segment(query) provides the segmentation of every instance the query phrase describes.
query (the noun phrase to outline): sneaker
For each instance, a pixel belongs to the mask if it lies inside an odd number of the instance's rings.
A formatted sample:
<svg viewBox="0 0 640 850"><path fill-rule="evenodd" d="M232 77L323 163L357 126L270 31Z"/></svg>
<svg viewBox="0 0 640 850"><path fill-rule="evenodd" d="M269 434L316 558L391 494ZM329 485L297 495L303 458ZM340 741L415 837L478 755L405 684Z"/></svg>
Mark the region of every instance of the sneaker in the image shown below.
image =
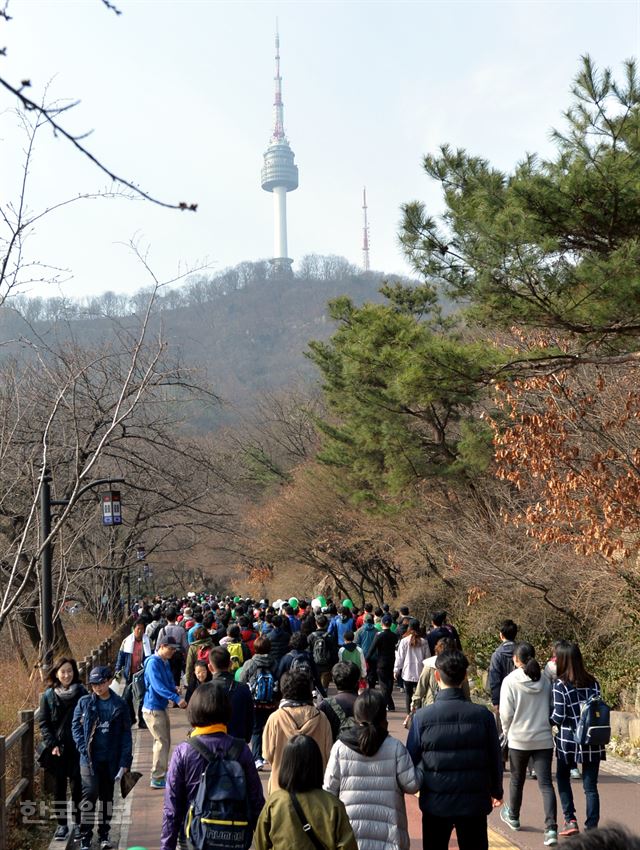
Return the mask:
<svg viewBox="0 0 640 850"><path fill-rule="evenodd" d="M150 787L152 788L159 789L163 789L166 787L166 783L165 779L159 780L152 779L150 782Z"/></svg>
<svg viewBox="0 0 640 850"><path fill-rule="evenodd" d="M550 846L557 845L558 841L557 834L557 830L545 830L544 835L544 840L543 842L544 846Z"/></svg>
<svg viewBox="0 0 640 850"><path fill-rule="evenodd" d="M264 759L260 758L259 758L255 760L255 766L258 771L262 770L263 766L264 767L265 763Z"/></svg>
<svg viewBox="0 0 640 850"><path fill-rule="evenodd" d="M520 829L520 820L511 816L508 805L504 804L500 811L500 819L509 826L512 830L516 831Z"/></svg>
<svg viewBox="0 0 640 850"><path fill-rule="evenodd" d="M579 830L576 819L572 819L565 822L563 828L559 831L559 835L564 837L573 835L579 833Z"/></svg>
<svg viewBox="0 0 640 850"><path fill-rule="evenodd" d="M79 824L75 824L73 828L73 839L76 840L80 840L81 835L80 830L80 826Z"/></svg>
<svg viewBox="0 0 640 850"><path fill-rule="evenodd" d="M91 850L91 839L84 839L81 841L81 845L80 850Z"/></svg>
<svg viewBox="0 0 640 850"><path fill-rule="evenodd" d="M54 834L54 841L64 841L67 837L69 833L69 828L65 825L61 825L57 827L57 828Z"/></svg>
<svg viewBox="0 0 640 850"><path fill-rule="evenodd" d="M114 846L109 839L103 839L100 843L100 850L114 850Z"/></svg>
<svg viewBox="0 0 640 850"><path fill-rule="evenodd" d="M578 780L582 778L579 770L576 766L576 768L571 769L570 774L571 779Z"/></svg>
<svg viewBox="0 0 640 850"><path fill-rule="evenodd" d="M532 779L537 779L537 775L534 769L530 769L529 772L529 777Z"/></svg>

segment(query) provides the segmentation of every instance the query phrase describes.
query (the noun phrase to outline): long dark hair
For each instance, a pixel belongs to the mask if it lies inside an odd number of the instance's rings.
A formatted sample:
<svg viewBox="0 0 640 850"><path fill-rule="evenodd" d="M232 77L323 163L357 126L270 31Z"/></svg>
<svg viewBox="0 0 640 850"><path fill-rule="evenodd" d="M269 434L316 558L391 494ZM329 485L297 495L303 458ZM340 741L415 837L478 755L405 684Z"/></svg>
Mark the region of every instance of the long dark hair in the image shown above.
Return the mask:
<svg viewBox="0 0 640 850"><path fill-rule="evenodd" d="M66 663L70 664L73 670L73 676L72 685L81 682L78 666L76 660L70 657L62 657L57 660L49 672L48 681L48 685L55 688L61 685L58 679L58 670Z"/></svg>
<svg viewBox="0 0 640 850"><path fill-rule="evenodd" d="M321 752L316 741L308 735L301 734L293 736L283 749L278 781L281 788L285 790L300 793L321 788L323 783L324 770Z"/></svg>
<svg viewBox="0 0 640 850"><path fill-rule="evenodd" d="M535 649L532 644L525 642L520 642L516 647L514 651L514 655L523 666L523 671L528 678L533 681L539 681L541 677L541 669L539 664L535 657Z"/></svg>
<svg viewBox="0 0 640 850"><path fill-rule="evenodd" d="M372 689L368 689L356 699L354 704L353 715L358 727L358 745L363 755L370 756L376 753L387 736L387 724L386 701L380 692Z"/></svg>
<svg viewBox="0 0 640 850"><path fill-rule="evenodd" d="M596 679L586 670L581 652L577 643L571 642L567 642L558 646L556 652L557 675L558 679L570 684L577 688L583 688L595 686Z"/></svg>
<svg viewBox="0 0 640 850"><path fill-rule="evenodd" d="M422 637L420 633L420 625L418 621L414 619L411 619L404 637L409 639L411 647L416 647L421 645L422 641Z"/></svg>

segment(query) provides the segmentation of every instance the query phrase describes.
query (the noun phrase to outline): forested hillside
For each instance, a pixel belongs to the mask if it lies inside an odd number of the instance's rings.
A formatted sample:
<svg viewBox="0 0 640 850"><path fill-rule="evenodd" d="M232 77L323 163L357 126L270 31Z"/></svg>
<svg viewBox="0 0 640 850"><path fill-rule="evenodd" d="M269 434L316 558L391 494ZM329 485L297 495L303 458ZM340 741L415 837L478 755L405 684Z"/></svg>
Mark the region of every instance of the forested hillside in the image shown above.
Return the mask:
<svg viewBox="0 0 640 850"><path fill-rule="evenodd" d="M244 263L217 274L195 274L180 288L160 289L149 329L154 333L161 332L170 350L177 352L185 368L198 370L199 375L226 404L209 411L200 423L201 427L237 418L238 409L250 405L256 393L281 388L318 374L304 354L310 340L327 338L336 326L328 316L327 301L345 294L357 304L382 299L378 291L386 277L381 273L361 271L340 257L309 256L303 259L298 273L292 277L273 277L268 262ZM79 343L106 342L113 338L114 326L127 327L147 308L150 290L141 290L128 296L107 292L99 296L78 300L21 296L7 303L0 315L0 331L4 339L31 338L36 334L46 339L72 337ZM4 354L15 352L15 347L8 346Z"/></svg>

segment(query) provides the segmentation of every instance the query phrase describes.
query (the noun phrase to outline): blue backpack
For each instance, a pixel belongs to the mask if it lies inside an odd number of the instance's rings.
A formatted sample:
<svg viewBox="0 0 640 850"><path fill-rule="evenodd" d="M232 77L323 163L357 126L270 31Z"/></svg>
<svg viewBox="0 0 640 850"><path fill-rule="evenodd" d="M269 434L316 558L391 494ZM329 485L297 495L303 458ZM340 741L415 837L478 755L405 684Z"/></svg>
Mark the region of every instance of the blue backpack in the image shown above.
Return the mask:
<svg viewBox="0 0 640 850"><path fill-rule="evenodd" d="M575 733L575 742L581 746L603 746L609 743L611 739L610 708L599 695L594 695L581 705L581 709Z"/></svg>
<svg viewBox="0 0 640 850"><path fill-rule="evenodd" d="M186 742L207 760L207 765L201 776L196 795L187 812L184 828L189 850L248 850L251 844L253 832L249 820L250 811L244 770L238 759L245 745L240 739L234 739L232 744L224 755L212 752L198 738L188 738Z"/></svg>
<svg viewBox="0 0 640 850"><path fill-rule="evenodd" d="M276 704L275 693L275 681L272 672L267 668L260 668L257 674L251 683L250 689L256 707L271 707Z"/></svg>

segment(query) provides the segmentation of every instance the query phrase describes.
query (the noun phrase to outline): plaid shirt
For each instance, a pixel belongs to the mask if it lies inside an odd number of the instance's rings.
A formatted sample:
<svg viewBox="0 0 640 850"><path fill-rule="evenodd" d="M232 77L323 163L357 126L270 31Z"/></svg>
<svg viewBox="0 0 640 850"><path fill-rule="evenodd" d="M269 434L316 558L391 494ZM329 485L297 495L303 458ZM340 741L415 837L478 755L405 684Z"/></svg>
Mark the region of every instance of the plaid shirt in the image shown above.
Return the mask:
<svg viewBox="0 0 640 850"><path fill-rule="evenodd" d="M600 696L601 692L599 684L596 680L594 685L586 688L577 688L560 680L556 680L553 685L553 709L550 722L558 727L558 733L556 737L556 754L558 759L570 763L579 763L606 759L606 751L604 746L581 746L576 743L574 734L580 717L581 705L594 695Z"/></svg>

